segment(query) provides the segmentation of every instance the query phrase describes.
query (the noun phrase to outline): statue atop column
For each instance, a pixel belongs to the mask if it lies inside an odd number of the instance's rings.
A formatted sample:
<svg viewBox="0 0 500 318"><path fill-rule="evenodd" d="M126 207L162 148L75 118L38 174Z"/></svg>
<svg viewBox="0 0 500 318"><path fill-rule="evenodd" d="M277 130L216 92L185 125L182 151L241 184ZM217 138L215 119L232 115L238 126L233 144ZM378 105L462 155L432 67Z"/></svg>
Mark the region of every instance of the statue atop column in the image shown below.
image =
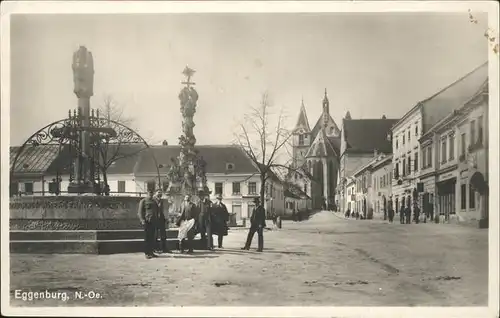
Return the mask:
<svg viewBox="0 0 500 318"><path fill-rule="evenodd" d="M90 98L93 94L94 70L93 59L92 54L85 46L81 46L73 55L73 61L72 66L73 72L74 88L74 92L78 98Z"/></svg>

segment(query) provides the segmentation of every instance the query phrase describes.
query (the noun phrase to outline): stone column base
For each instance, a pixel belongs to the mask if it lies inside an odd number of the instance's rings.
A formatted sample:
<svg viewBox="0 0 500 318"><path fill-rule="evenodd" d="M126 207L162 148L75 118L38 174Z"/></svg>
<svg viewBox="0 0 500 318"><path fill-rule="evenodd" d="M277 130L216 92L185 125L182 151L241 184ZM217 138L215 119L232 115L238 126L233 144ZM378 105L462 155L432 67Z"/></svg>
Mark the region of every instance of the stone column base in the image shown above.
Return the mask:
<svg viewBox="0 0 500 318"><path fill-rule="evenodd" d="M478 222L478 228L482 229L483 228L489 228L489 222L488 218L484 218L486 219L480 219Z"/></svg>

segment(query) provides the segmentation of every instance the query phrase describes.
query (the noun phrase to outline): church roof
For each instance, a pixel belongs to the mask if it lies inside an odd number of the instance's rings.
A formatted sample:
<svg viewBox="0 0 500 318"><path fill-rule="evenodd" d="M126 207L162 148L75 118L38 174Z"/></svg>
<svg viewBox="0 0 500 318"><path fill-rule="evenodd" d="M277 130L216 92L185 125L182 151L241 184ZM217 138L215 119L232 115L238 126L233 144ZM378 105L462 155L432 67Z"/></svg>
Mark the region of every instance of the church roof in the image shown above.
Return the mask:
<svg viewBox="0 0 500 318"><path fill-rule="evenodd" d="M372 153L375 149L384 153L392 153L392 143L388 137L392 127L399 119L350 119L352 120L344 119L343 124L346 146L346 152L355 153Z"/></svg>
<svg viewBox="0 0 500 318"><path fill-rule="evenodd" d="M310 147L306 155L306 158L317 157L321 158L326 157L335 156L339 153L335 149L330 140L326 135L325 131L322 128L318 133Z"/></svg>
<svg viewBox="0 0 500 318"><path fill-rule="evenodd" d="M311 132L312 137L315 138L320 130L322 129L323 125L323 112L320 117L318 119L312 131ZM328 116L328 121L332 123L333 123L334 128L340 131L337 125L329 113Z"/></svg>
<svg viewBox="0 0 500 318"><path fill-rule="evenodd" d="M303 100L302 101L302 102L299 115L296 126L295 125L295 130L302 128L308 132L310 132L311 131L308 120L307 116L306 111Z"/></svg>

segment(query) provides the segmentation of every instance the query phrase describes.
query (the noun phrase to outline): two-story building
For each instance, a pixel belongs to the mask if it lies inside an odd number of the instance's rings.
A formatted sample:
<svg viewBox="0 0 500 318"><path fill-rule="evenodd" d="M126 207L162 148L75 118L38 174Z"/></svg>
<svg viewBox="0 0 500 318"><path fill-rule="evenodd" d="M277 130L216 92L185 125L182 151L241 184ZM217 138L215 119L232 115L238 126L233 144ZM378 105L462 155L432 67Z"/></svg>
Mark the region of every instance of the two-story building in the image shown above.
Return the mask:
<svg viewBox="0 0 500 318"><path fill-rule="evenodd" d="M346 212L348 209L351 213L355 212L356 198L356 182L355 178L351 177L347 177L346 188L346 199L345 203L346 209L345 207Z"/></svg>
<svg viewBox="0 0 500 318"><path fill-rule="evenodd" d="M386 219L388 210L392 199L392 175L393 171L392 164L392 154L381 154L371 163L372 187L371 205L374 212L374 218L381 218Z"/></svg>
<svg viewBox="0 0 500 318"><path fill-rule="evenodd" d="M394 168L392 190L396 212L406 206L412 207L412 202L422 202L422 195L427 191L419 185L421 172L419 168L421 167L419 157L425 157L424 180L428 178L429 169L433 166L433 161L443 159L436 156L435 146L438 141L440 145L440 154L445 146L446 148L443 153L448 153L447 158L449 157L449 136L442 136L443 140L435 140L436 137L422 139L423 145L419 141L423 135L427 134L429 130L455 110L461 107L479 90L487 76L488 69L485 63L430 97L420 102L402 117L392 128L393 164ZM445 182L439 185L446 192L453 187L447 177L442 177ZM448 206L448 210L453 208L448 202L453 198L443 197L443 206ZM425 200L435 200L430 195L425 197ZM428 144L433 138L432 147ZM422 151L420 147L427 148ZM434 150L426 150L430 147Z"/></svg>
<svg viewBox="0 0 500 318"><path fill-rule="evenodd" d="M353 176L356 181L356 205L360 210L358 211L368 218L386 218L388 206L391 196L392 159L392 155L375 152L371 161L354 172Z"/></svg>

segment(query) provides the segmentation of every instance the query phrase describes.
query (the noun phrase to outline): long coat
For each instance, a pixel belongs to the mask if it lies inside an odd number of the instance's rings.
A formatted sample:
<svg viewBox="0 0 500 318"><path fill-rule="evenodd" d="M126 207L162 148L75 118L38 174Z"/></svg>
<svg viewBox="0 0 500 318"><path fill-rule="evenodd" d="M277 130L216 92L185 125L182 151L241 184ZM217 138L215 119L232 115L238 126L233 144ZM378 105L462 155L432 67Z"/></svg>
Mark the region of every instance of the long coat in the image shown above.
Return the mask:
<svg viewBox="0 0 500 318"><path fill-rule="evenodd" d="M267 226L266 225L265 219L266 221L265 209L261 206L263 205L260 205L254 208L250 219L251 225L251 227L255 228L259 227L259 226L263 228Z"/></svg>
<svg viewBox="0 0 500 318"><path fill-rule="evenodd" d="M221 235L225 236L228 235L228 228L227 223L229 219L229 214L227 208L224 203L220 202L220 203L217 202L212 205L212 233L217 235Z"/></svg>

